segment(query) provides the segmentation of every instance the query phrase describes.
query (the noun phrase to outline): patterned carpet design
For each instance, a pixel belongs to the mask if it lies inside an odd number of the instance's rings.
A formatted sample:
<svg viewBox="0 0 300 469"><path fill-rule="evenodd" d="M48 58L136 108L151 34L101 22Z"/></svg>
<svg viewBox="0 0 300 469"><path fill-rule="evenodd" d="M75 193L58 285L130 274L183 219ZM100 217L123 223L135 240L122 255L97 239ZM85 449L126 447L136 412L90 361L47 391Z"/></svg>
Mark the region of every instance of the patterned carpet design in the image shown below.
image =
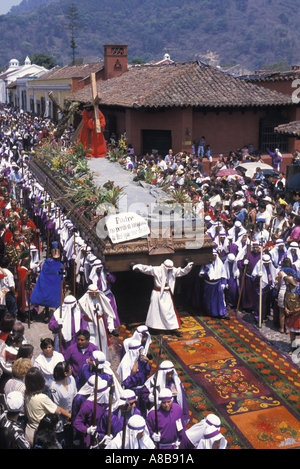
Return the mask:
<svg viewBox="0 0 300 469"><path fill-rule="evenodd" d="M185 390L190 412L190 425L196 423L210 413L216 413L222 420L222 432L228 442L228 449L273 449L300 448L300 383L299 368L277 350L263 340L258 331L241 319L232 317L230 321L222 321L206 317L191 316L186 310L178 308L182 324L183 338L163 334L163 355L160 360L170 359L174 364ZM119 353L121 342L131 334L140 323L132 323L120 328L120 337L114 342L115 356ZM153 372L155 367L158 351L159 335L152 335Z"/></svg>

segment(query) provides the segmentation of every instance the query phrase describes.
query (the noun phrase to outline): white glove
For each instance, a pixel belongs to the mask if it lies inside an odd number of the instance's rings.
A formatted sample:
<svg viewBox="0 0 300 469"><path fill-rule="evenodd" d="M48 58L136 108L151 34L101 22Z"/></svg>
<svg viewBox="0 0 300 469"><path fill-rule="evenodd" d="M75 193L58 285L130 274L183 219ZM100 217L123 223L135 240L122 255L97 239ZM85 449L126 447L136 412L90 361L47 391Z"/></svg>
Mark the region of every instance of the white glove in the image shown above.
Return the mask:
<svg viewBox="0 0 300 469"><path fill-rule="evenodd" d="M63 318L58 318L57 321L58 325L63 325L64 321Z"/></svg>
<svg viewBox="0 0 300 469"><path fill-rule="evenodd" d="M245 259L247 260L244 260L244 265L248 265L249 264L249 260Z"/></svg>
<svg viewBox="0 0 300 469"><path fill-rule="evenodd" d="M100 444L102 444L106 445L113 439L113 435L105 435L103 439L101 440Z"/></svg>
<svg viewBox="0 0 300 469"><path fill-rule="evenodd" d="M149 402L154 403L154 397L153 393L150 393L148 397Z"/></svg>
<svg viewBox="0 0 300 469"><path fill-rule="evenodd" d="M88 435L92 435L92 437L95 433L97 428L96 426L92 426L87 429L87 433Z"/></svg>
<svg viewBox="0 0 300 469"><path fill-rule="evenodd" d="M222 284L221 287L222 290L225 290L226 286L227 285Z"/></svg>
<svg viewBox="0 0 300 469"><path fill-rule="evenodd" d="M262 277L263 276L263 272L261 270L258 274L259 277Z"/></svg>
<svg viewBox="0 0 300 469"><path fill-rule="evenodd" d="M187 265L187 267L192 268L194 266L194 262L189 262Z"/></svg>
<svg viewBox="0 0 300 469"><path fill-rule="evenodd" d="M152 438L154 442L159 443L161 438L161 434L160 432L158 433L154 433L152 434Z"/></svg>

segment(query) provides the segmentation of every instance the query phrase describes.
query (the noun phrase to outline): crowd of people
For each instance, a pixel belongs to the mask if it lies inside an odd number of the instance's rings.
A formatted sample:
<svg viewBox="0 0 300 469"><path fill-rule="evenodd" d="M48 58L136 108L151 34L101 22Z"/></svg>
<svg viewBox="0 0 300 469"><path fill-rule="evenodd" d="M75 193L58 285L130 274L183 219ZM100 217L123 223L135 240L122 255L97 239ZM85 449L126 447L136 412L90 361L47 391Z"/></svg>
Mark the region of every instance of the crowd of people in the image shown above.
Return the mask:
<svg viewBox="0 0 300 469"><path fill-rule="evenodd" d="M185 391L172 361L153 357L151 353L151 329L158 329L181 336L180 323L172 297L177 277L185 277L186 297L202 314L230 321L230 311L237 308L250 311L257 320L266 321L270 314L282 334L289 333L291 338L291 354L294 350L293 342L300 329L299 279L300 275L300 193L295 193L293 204L285 202L285 181L283 172L277 181L265 179L259 168L260 156L246 150L241 159L254 158L257 163L257 171L253 180L242 174L218 176L220 169L232 169L236 156L226 162L221 156L208 175L204 173L202 156L181 154L178 161L182 169L175 168L175 175L186 177L170 181L175 188L180 187L197 203L203 203L205 215L205 231L215 244L211 264L196 267L191 261L183 268L177 267L168 259L159 267L135 264L133 270L155 277L146 324L137 327L132 337L123 341L118 369L114 371L108 358L112 337L119 335L118 329L121 324L112 285L117 279L94 254L78 230L29 171L30 151L45 138L56 139L52 122L3 106L0 112L0 288L1 292L0 313L0 447L30 449L188 449L225 449L228 443L221 432L221 419L213 414L191 426ZM38 357L27 340L24 323L31 324L40 308L45 308L45 321L48 325L49 337L41 338ZM164 159L150 154L150 167L172 163L172 150ZM70 127L63 137L62 147L68 148L72 131ZM274 164L278 164L278 154L274 153Z"/></svg>

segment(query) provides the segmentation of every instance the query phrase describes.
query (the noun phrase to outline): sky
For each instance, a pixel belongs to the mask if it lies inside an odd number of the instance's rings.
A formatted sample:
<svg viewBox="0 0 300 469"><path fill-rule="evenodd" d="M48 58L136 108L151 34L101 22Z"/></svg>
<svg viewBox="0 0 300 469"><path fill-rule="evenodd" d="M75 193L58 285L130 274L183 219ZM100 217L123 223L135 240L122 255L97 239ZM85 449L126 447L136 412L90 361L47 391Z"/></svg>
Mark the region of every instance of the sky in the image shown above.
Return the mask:
<svg viewBox="0 0 300 469"><path fill-rule="evenodd" d="M12 6L15 6L20 4L22 0L0 0L0 15L8 13Z"/></svg>

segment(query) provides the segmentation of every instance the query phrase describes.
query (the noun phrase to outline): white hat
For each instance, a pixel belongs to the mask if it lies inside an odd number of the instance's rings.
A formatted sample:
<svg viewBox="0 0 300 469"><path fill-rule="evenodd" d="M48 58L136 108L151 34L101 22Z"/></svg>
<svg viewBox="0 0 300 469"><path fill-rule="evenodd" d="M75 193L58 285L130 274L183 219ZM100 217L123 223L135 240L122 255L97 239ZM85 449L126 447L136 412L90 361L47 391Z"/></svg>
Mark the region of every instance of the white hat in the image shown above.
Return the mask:
<svg viewBox="0 0 300 469"><path fill-rule="evenodd" d="M99 365L104 364L106 360L106 356L105 355L102 351L96 350L92 352L92 355L94 360L98 360L99 364Z"/></svg>
<svg viewBox="0 0 300 469"><path fill-rule="evenodd" d="M131 416L128 421L128 428L135 431L142 431L146 426L146 422L144 418L140 415L136 414L132 416Z"/></svg>
<svg viewBox="0 0 300 469"><path fill-rule="evenodd" d="M169 388L165 388L161 390L159 394L159 399L160 401L164 401L171 400L173 397L172 392Z"/></svg>
<svg viewBox="0 0 300 469"><path fill-rule="evenodd" d="M227 257L230 262L234 262L235 258L235 255L232 253L228 254L228 257Z"/></svg>
<svg viewBox="0 0 300 469"><path fill-rule="evenodd" d="M234 224L235 227L241 227L242 225L242 224L238 219Z"/></svg>
<svg viewBox="0 0 300 469"><path fill-rule="evenodd" d="M219 417L213 414L209 414L206 418L205 420L208 425L211 425L217 428L220 428L221 426L221 421Z"/></svg>
<svg viewBox="0 0 300 469"><path fill-rule="evenodd" d="M290 244L290 248L298 248L299 247L297 242L293 242Z"/></svg>
<svg viewBox="0 0 300 469"><path fill-rule="evenodd" d="M264 254L262 259L264 263L269 263L271 262L271 258L270 255L266 254Z"/></svg>
<svg viewBox="0 0 300 469"><path fill-rule="evenodd" d="M96 284L90 284L87 291L89 293L96 293L100 291L97 286Z"/></svg>
<svg viewBox="0 0 300 469"><path fill-rule="evenodd" d="M24 404L24 398L22 393L17 391L11 391L6 398L6 405L8 409L8 411L13 412L21 412L23 408Z"/></svg>
<svg viewBox="0 0 300 469"><path fill-rule="evenodd" d="M168 268L173 268L174 264L172 260L168 259L167 258L164 262L164 266Z"/></svg>

